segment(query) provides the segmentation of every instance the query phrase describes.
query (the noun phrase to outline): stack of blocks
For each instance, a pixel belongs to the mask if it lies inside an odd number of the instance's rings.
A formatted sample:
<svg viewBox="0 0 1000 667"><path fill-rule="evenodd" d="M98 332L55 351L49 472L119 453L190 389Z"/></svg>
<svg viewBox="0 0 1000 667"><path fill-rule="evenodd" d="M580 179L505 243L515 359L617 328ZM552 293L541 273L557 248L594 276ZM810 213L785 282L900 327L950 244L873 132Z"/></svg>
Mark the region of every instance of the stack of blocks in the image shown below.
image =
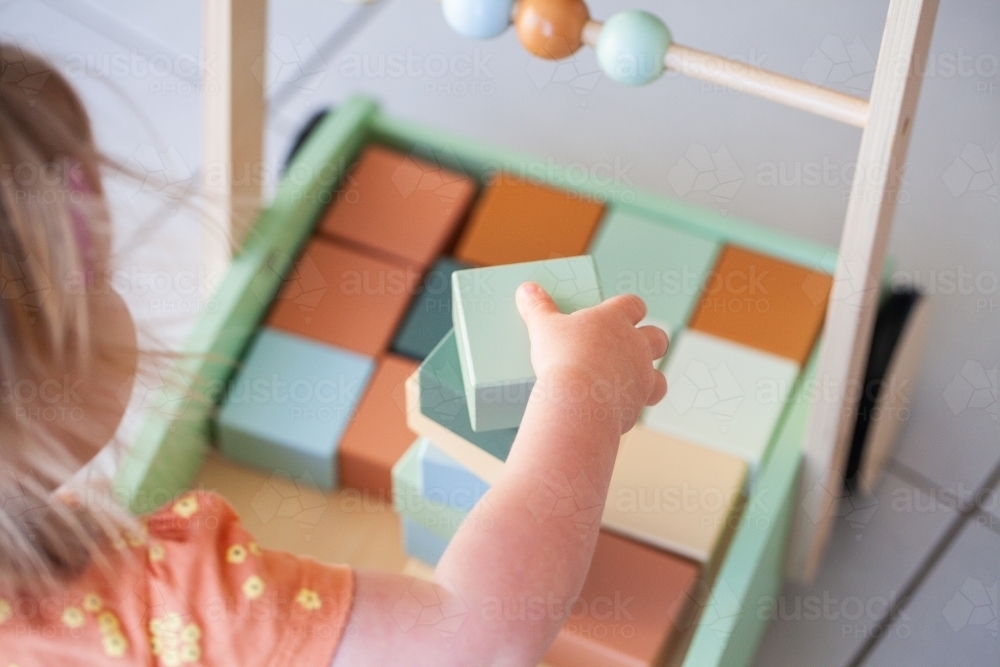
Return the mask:
<svg viewBox="0 0 1000 667"><path fill-rule="evenodd" d="M476 185L471 178L374 145L365 149L294 266L235 379L217 420L218 442L226 456L331 488L339 484L384 495L390 488L407 552L433 566L477 503L500 478L534 382L526 329L515 308L514 291L528 279L544 286L564 313L595 305L604 297L635 292L647 302L647 322L670 332L673 344L662 365L671 390L620 442L596 551L582 598L633 596L628 628L613 628L593 610L566 623L546 660L550 665L652 665L680 641L678 629L693 620L691 602L712 578L797 378L817 339L831 282L828 275L687 231L635 208L615 207L504 173L495 173L475 203Z"/></svg>

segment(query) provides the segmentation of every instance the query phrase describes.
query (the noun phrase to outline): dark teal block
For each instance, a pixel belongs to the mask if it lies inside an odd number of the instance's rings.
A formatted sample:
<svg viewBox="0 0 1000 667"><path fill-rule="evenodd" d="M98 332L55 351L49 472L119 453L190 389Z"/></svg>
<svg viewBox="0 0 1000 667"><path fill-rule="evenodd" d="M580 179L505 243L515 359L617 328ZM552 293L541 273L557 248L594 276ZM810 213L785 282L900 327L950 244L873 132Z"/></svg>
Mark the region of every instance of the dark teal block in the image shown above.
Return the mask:
<svg viewBox="0 0 1000 667"><path fill-rule="evenodd" d="M217 438L221 452L232 460L265 470L283 472L294 478L305 476L323 489L336 488L338 478L336 466L338 445L374 370L374 360L363 355L319 343L265 327L259 333L227 393L217 417Z"/></svg>
<svg viewBox="0 0 1000 667"><path fill-rule="evenodd" d="M440 257L425 277L420 291L414 298L392 344L393 352L420 360L425 359L452 327L452 302L451 275L454 271L469 268L468 265L447 257Z"/></svg>
<svg viewBox="0 0 1000 667"><path fill-rule="evenodd" d="M477 432L472 429L463 382L458 353L457 341L454 331L449 331L420 366L418 372L420 391L419 409L423 415L484 450L502 461L506 460L517 433L517 428L508 428Z"/></svg>

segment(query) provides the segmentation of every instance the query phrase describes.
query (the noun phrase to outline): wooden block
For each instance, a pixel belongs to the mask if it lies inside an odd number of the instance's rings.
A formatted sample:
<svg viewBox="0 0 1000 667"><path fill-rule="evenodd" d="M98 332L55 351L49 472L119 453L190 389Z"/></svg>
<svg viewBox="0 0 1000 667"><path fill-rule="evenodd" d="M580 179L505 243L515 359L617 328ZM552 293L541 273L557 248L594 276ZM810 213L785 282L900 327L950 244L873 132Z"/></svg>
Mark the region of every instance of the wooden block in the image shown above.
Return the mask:
<svg viewBox="0 0 1000 667"><path fill-rule="evenodd" d="M745 459L750 464L752 480L765 454L799 370L797 364L791 360L697 331L685 330L673 344L665 369L669 389L666 397L656 405L646 409L641 420L645 427L697 444L711 446L723 452Z"/></svg>
<svg viewBox="0 0 1000 667"><path fill-rule="evenodd" d="M801 366L809 356L823 321L832 282L832 276L736 246L729 245L724 247L692 317L690 328L791 359Z"/></svg>
<svg viewBox="0 0 1000 667"><path fill-rule="evenodd" d="M486 266L508 264L579 255L584 253L603 212L604 205L571 192L524 180L505 173L497 173L475 206L466 229L461 237L455 254L458 259L475 265Z"/></svg>
<svg viewBox="0 0 1000 667"><path fill-rule="evenodd" d="M374 360L357 353L324 345L283 332L263 327L252 345L226 396L217 418L217 435L221 452L233 460L266 470L279 471L297 479L309 480L320 488L331 489L337 485L337 450L339 441L364 391L374 368Z"/></svg>
<svg viewBox="0 0 1000 667"><path fill-rule="evenodd" d="M423 482L421 478L420 453L430 442L425 438L418 438L408 449L392 469L393 488L393 507L397 514L410 520L446 541L450 540L469 512L423 497L422 492Z"/></svg>
<svg viewBox="0 0 1000 667"><path fill-rule="evenodd" d="M422 495L426 498L452 506L465 511L470 511L491 486L431 442L421 450L420 458L422 485Z"/></svg>
<svg viewBox="0 0 1000 667"><path fill-rule="evenodd" d="M536 282L550 293L562 313L568 313L601 303L601 293L593 260L589 255L510 265L457 271L452 275L453 295L453 321L466 397L472 428L478 432L519 426L535 378L530 358L530 348L527 329L516 308L515 291L525 281Z"/></svg>
<svg viewBox="0 0 1000 667"><path fill-rule="evenodd" d="M364 149L318 228L320 233L352 245L356 245L401 264L413 264L422 269L430 265L445 248L456 232L476 192L476 184L471 178L378 145L370 145Z"/></svg>
<svg viewBox="0 0 1000 667"><path fill-rule="evenodd" d="M373 495L388 498L391 493L391 469L417 436L406 426L404 385L406 380L418 367L415 362L390 354L382 358L339 447L340 482L342 486L363 490Z"/></svg>
<svg viewBox="0 0 1000 667"><path fill-rule="evenodd" d="M452 328L452 300L451 275L454 271L471 267L447 257L440 257L425 277L419 293L414 297L406 316L392 344L393 352L419 360L423 360Z"/></svg>
<svg viewBox="0 0 1000 667"><path fill-rule="evenodd" d="M591 246L590 252L595 262L605 298L624 293L635 293L644 300L648 310L647 321L672 333L684 327L701 294L703 285L713 266L719 249L717 242L677 230L664 223L613 207L606 214Z"/></svg>
<svg viewBox="0 0 1000 667"><path fill-rule="evenodd" d="M401 527L403 547L406 554L421 561L430 566L435 567L450 542L442 538L407 517L403 516L401 520Z"/></svg>
<svg viewBox="0 0 1000 667"><path fill-rule="evenodd" d="M701 563L711 562L723 536L738 520L737 512L747 472L747 464L743 459L636 426L621 441L602 519L604 527L632 538L673 552Z"/></svg>
<svg viewBox="0 0 1000 667"><path fill-rule="evenodd" d="M479 432L473 431L469 417L462 378L455 335L453 331L444 338L419 367L418 372L411 376L406 385L407 419L410 429L429 438L441 449L478 477L491 484L498 478L517 433L515 428Z"/></svg>
<svg viewBox="0 0 1000 667"><path fill-rule="evenodd" d="M693 562L602 530L583 589L571 608L563 610L569 617L545 657L545 662L555 667L626 667L653 666L667 652L676 629L688 620L700 568Z"/></svg>
<svg viewBox="0 0 1000 667"><path fill-rule="evenodd" d="M372 356L380 355L387 347L419 280L419 272L415 267L392 264L343 247L323 239L314 238L308 244L276 298L266 322L271 327Z"/></svg>

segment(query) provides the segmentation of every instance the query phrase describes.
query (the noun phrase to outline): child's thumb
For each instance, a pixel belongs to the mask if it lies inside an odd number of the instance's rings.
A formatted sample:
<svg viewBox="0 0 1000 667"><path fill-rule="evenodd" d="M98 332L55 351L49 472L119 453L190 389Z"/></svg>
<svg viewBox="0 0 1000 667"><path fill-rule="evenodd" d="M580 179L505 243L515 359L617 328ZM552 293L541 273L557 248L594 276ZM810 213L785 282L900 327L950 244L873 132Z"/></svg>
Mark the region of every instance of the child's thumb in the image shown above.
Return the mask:
<svg viewBox="0 0 1000 667"><path fill-rule="evenodd" d="M530 327L540 319L559 312L558 308L548 293L540 286L533 282L526 282L519 286L516 295L516 301L518 310L525 323Z"/></svg>

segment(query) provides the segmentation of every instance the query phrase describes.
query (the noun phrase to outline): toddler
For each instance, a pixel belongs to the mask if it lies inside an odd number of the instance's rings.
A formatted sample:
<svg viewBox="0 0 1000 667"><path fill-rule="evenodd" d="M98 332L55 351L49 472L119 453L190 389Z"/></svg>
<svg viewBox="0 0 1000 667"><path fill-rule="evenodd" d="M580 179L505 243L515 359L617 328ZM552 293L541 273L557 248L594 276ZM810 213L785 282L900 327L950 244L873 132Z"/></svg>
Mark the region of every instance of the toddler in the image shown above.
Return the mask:
<svg viewBox="0 0 1000 667"><path fill-rule="evenodd" d="M0 384L0 643L0 667L120 665L458 666L533 666L539 662L564 621L560 614L497 614L500 605L563 609L580 592L598 536L600 513L535 519L528 498L550 474L592 487L604 503L621 434L632 428L642 407L659 401L666 392L666 380L650 363L664 354L669 341L661 329L638 325L646 310L638 296L617 296L594 308L563 315L542 288L527 282L516 295L518 309L528 329L537 380L503 473L452 539L429 583L394 573L347 568L259 548L223 499L210 493L186 493L151 515L136 519L111 504L64 490L67 479L112 439L124 412L121 388L131 386L138 360L135 326L123 301L110 285L111 227L99 173L102 163L82 104L66 81L44 61L0 44ZM408 600L436 618L402 619L398 611Z"/></svg>

